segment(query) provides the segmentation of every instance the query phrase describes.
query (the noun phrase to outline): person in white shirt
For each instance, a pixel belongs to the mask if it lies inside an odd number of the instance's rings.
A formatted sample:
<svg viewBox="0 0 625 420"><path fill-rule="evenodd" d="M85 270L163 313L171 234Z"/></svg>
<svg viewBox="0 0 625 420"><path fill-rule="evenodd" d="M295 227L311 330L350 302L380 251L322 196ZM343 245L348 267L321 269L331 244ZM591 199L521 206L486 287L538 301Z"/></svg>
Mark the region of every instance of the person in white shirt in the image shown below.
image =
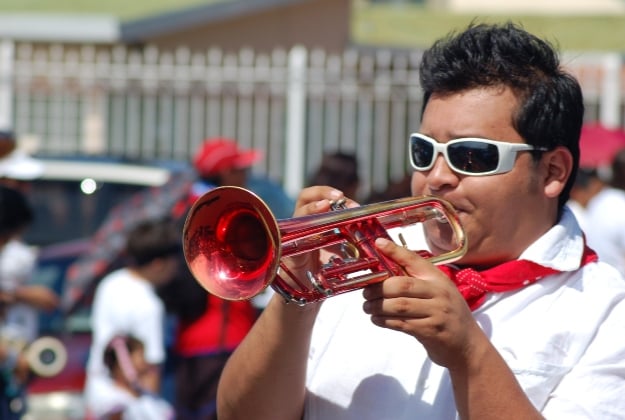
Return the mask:
<svg viewBox="0 0 625 420"><path fill-rule="evenodd" d="M111 273L102 279L96 290L92 310L92 326L93 338L87 368L87 379L85 389L85 397L89 414L97 419L106 418L110 411L127 399L126 393L119 390L112 381L109 371L103 361L104 350L113 337L120 334L133 335L145 345L145 358L151 369L144 375L143 382L146 390L155 393L160 392L160 367L165 358L165 344L164 339L165 317L164 305L157 294L155 288L165 284L173 279L179 267L181 247L180 233L174 222L168 219L162 220L149 220L142 222L129 232L126 246L127 266Z"/></svg>
<svg viewBox="0 0 625 420"><path fill-rule="evenodd" d="M603 190L607 186L601 177L597 168L586 168L580 167L575 178L575 184L571 190L570 197L567 205L573 213L579 224L582 230L586 233L589 229L588 222L587 208L591 200ZM593 249L598 250L590 244Z"/></svg>
<svg viewBox="0 0 625 420"><path fill-rule="evenodd" d="M12 204L2 205L6 216L11 217L10 224L11 233L0 249L0 299L7 305L3 317L3 332L17 340L30 344L39 334L39 311L49 312L59 307L59 298L55 292L45 285L33 284L32 279L36 264L37 256L36 248L29 245L23 241L22 234L33 224L35 215L28 198L30 183L41 176L45 170L42 162L30 156L18 147L15 134L12 130L0 130L0 185L14 191Z"/></svg>
<svg viewBox="0 0 625 420"><path fill-rule="evenodd" d="M611 168L611 180L600 191L589 200L585 214L587 227L586 231L589 244L598 254L600 258L617 268L620 272L625 274L625 148L614 156Z"/></svg>
<svg viewBox="0 0 625 420"><path fill-rule="evenodd" d="M375 248L404 271L356 291L299 307L275 296L226 365L218 388L218 413L220 420L245 419L407 420L412 419L559 419L622 418L625 406L625 279L615 268L598 261L596 253L586 245L581 230L566 205L579 159L579 140L584 112L582 93L578 82L561 68L556 51L546 42L510 22L501 24L473 24L438 41L423 54L419 72L424 102L419 130L408 138L409 159L414 170L411 184L413 196L436 196L452 203L468 239L468 251L454 264L435 266L428 259L387 239L377 238ZM340 190L318 186L304 189L297 199L295 217L329 211L332 201L344 197ZM433 250L445 243L444 228L428 225L423 229ZM315 273L312 254L298 264Z"/></svg>
<svg viewBox="0 0 625 420"><path fill-rule="evenodd" d="M103 356L104 363L109 370L111 379L120 392L125 398L120 398L117 406L111 408L107 415L109 420L170 420L174 418L174 409L168 402L158 395L147 390L144 384L145 378L150 376L150 366L145 359L145 348L142 342L131 335L118 335L113 337L106 347Z"/></svg>
<svg viewBox="0 0 625 420"><path fill-rule="evenodd" d="M21 232L32 223L34 215L25 195L21 192L0 182L0 418L19 418L26 408L26 385L34 371L24 357L25 350L39 335L38 317L40 311L51 311L58 306L58 296L49 288L43 285L32 284L31 280L36 262L36 255L32 248L23 243L20 238Z"/></svg>

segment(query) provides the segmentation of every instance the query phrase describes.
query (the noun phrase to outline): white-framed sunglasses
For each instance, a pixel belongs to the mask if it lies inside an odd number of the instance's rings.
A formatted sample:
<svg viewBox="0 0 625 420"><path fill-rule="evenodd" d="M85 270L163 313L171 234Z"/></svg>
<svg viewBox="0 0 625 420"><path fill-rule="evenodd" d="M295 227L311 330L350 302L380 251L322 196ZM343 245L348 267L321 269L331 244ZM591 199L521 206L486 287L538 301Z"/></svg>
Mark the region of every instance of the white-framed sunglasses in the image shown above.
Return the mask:
<svg viewBox="0 0 625 420"><path fill-rule="evenodd" d="M440 143L432 138L420 133L412 133L409 140L409 154L412 167L418 171L426 171L431 169L439 153L443 154L446 162L451 169L460 174L472 176L481 176L497 174L508 172L513 168L517 152L535 150L546 151L546 148L539 148L526 144L504 142L479 138L458 138L445 143Z"/></svg>

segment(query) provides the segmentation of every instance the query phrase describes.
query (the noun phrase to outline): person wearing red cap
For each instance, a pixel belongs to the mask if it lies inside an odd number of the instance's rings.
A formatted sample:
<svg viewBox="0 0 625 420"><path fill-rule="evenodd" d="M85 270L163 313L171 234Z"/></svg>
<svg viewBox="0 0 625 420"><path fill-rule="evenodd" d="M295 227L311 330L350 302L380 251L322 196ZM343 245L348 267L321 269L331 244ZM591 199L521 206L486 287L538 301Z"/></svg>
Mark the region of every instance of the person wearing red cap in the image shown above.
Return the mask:
<svg viewBox="0 0 625 420"><path fill-rule="evenodd" d="M184 202L180 204L178 209L174 209L173 214L180 214L186 212L199 196L216 187L226 185L244 187L255 192L270 208L276 219L282 219L290 217L294 209L295 202L286 193L279 184L265 176L254 174L250 170L262 157L262 152L255 149L245 149L240 147L235 140L223 137L207 138L199 148L192 159L192 164L198 176L197 181L192 185L190 194Z"/></svg>
<svg viewBox="0 0 625 420"><path fill-rule="evenodd" d="M193 158L193 165L199 177L199 181L194 187L193 192L198 196L211 189L217 186L228 185L245 187L247 183L247 176L250 168L261 159L262 155L260 151L253 149L244 149L240 148L235 140L219 137L205 140L196 153Z"/></svg>
<svg viewBox="0 0 625 420"><path fill-rule="evenodd" d="M193 165L196 171L203 180L216 186L221 185L233 185L242 187L246 185L246 174L249 168L259 161L262 156L260 151L253 149L241 149L234 140L226 138L214 138L205 141L195 155L193 159Z"/></svg>
<svg viewBox="0 0 625 420"><path fill-rule="evenodd" d="M175 366L176 408L178 419L214 419L216 408L215 404L217 384L225 362L251 328L259 312L250 301L229 302L209 294L205 294L203 303L204 309L200 314L179 316L174 346ZM203 194L213 188L226 185L244 187L249 187L250 168L261 159L262 155L258 150L240 148L235 140L220 137L205 140L191 161L198 175L197 181L193 184L187 205L192 203ZM176 290L180 304L186 306L185 310L189 310L190 302L196 297L180 298L180 290Z"/></svg>

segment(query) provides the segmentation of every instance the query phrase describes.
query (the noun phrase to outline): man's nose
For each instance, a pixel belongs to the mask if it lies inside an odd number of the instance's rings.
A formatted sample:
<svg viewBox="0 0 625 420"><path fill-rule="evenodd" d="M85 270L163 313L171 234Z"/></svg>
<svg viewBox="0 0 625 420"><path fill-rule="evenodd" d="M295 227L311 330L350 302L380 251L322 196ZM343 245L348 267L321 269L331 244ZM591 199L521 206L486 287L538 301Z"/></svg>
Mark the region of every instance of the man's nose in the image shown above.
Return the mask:
<svg viewBox="0 0 625 420"><path fill-rule="evenodd" d="M442 154L437 154L434 164L427 176L427 182L431 190L439 190L445 186L456 186L459 180L458 174L450 167Z"/></svg>

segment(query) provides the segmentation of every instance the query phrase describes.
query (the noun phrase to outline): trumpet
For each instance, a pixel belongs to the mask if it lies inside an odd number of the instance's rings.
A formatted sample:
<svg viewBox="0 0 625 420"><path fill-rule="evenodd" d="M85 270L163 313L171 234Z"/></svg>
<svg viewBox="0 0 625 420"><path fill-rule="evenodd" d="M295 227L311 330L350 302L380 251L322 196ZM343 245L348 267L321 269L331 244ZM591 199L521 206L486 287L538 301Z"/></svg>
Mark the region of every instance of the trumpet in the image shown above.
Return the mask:
<svg viewBox="0 0 625 420"><path fill-rule="evenodd" d="M382 237L393 240L425 257L434 264L450 263L459 259L467 252L466 236L455 211L450 202L434 197L410 197L351 208L338 204L332 212L280 220L276 220L266 203L251 191L237 187L227 186L216 188L204 194L191 207L183 226L183 250L186 262L191 272L200 285L210 293L227 300L249 300L270 286L287 301L302 305L361 288L395 275L406 275L403 268L379 252L374 245L375 238ZM311 256L317 262L314 270L298 270L298 264L310 261ZM425 238L415 244L406 243L406 236ZM404 231L420 232L424 234L405 235Z"/></svg>

